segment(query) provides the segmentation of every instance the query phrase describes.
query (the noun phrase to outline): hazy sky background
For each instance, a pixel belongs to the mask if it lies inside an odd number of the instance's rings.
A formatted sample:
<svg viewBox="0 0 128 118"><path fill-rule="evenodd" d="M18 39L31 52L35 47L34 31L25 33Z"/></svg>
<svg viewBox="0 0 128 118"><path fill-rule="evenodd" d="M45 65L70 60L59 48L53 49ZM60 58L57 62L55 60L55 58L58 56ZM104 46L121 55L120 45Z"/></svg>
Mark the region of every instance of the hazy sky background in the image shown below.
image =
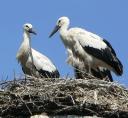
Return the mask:
<svg viewBox="0 0 128 118"><path fill-rule="evenodd" d="M81 27L93 32L106 39L111 43L117 54L119 58L122 62L124 66L124 72L123 76L119 77L114 74L113 75L114 80L128 87L128 45L128 4L128 0L70 0L1 0L0 3L0 55L1 53L0 60L0 77L3 78L9 77L9 79L13 79L13 71L15 71L17 75L21 74L22 72L21 68L16 59L16 54L22 41L23 28L22 28L24 23L31 23L34 27L38 34L37 36L32 36L32 47L37 50L46 55L51 59L60 71L61 76L65 76L68 74L73 77L73 72L71 67L66 64L66 51L61 41L58 33L53 37L49 40L48 36L52 30L58 18L62 16L69 16L71 23L70 27L77 27L75 26Z"/></svg>

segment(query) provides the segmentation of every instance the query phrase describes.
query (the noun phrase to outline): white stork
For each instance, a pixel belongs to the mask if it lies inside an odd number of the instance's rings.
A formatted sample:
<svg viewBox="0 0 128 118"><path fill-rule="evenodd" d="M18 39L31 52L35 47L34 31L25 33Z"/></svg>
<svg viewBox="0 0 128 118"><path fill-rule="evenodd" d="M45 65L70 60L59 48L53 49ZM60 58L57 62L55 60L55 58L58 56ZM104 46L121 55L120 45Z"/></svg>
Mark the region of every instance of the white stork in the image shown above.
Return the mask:
<svg viewBox="0 0 128 118"><path fill-rule="evenodd" d="M60 36L65 46L68 51L68 55L69 55L67 62L74 67L77 65L77 66L80 69L84 67L86 67L87 73L92 74L91 69L97 70L95 69L102 67L114 72L115 73L118 75L122 75L123 71L123 66L117 57L115 52L110 43L97 35L80 28L69 28L70 21L69 18L65 17L62 17L58 19L55 29L53 30L49 37L53 36L59 29L60 35ZM77 63L72 63L75 61L72 61L72 57L77 59Z"/></svg>
<svg viewBox="0 0 128 118"><path fill-rule="evenodd" d="M23 72L26 74L37 77L53 78L57 78L59 77L59 73L55 66L48 57L47 57L35 50L31 48L31 38L30 33L36 34L33 29L32 25L28 23L25 23L23 27L24 31L23 36L23 41L16 56L17 59L20 63L22 67Z"/></svg>

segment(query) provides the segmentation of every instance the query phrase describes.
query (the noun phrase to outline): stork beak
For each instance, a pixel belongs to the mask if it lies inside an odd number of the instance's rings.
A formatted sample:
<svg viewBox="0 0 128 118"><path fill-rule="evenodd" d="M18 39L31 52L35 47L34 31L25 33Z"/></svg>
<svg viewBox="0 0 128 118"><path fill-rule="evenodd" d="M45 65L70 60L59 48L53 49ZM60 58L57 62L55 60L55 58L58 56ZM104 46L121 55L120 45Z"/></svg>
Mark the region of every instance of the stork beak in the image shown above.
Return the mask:
<svg viewBox="0 0 128 118"><path fill-rule="evenodd" d="M29 29L29 33L33 33L34 35L38 35L37 34L33 29Z"/></svg>
<svg viewBox="0 0 128 118"><path fill-rule="evenodd" d="M50 39L60 28L60 26L56 25L55 27L49 36Z"/></svg>

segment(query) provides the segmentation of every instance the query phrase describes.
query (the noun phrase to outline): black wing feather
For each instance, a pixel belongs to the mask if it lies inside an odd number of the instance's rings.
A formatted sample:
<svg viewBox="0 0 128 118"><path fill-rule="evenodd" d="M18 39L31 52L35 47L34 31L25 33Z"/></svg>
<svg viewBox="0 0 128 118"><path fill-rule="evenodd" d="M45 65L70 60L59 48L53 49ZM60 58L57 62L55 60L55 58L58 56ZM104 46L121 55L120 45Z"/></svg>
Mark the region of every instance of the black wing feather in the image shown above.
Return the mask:
<svg viewBox="0 0 128 118"><path fill-rule="evenodd" d="M104 43L106 43L106 44L110 49L112 53L116 56L116 53L109 42L107 40L103 39Z"/></svg>
<svg viewBox="0 0 128 118"><path fill-rule="evenodd" d="M57 71L59 70L56 70L53 72L46 71L41 69L42 70L38 70L39 74L40 72L41 77L48 78L59 78L60 76L59 72Z"/></svg>
<svg viewBox="0 0 128 118"><path fill-rule="evenodd" d="M116 56L115 52L111 45L107 42L107 45L109 45L107 48L103 49L99 49L92 47L88 46L84 46L84 47L81 45L86 52L91 55L97 58L98 59L102 60L103 61L109 65L114 68L115 72L119 75L122 75L123 71L123 66L119 60Z"/></svg>

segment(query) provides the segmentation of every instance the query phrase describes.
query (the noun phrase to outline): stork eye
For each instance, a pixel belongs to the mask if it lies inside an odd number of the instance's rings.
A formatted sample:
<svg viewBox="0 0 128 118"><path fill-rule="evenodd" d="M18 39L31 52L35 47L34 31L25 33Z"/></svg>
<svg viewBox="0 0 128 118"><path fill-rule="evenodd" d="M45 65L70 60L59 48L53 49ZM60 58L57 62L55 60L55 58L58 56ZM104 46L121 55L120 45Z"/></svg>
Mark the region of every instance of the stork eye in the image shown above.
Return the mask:
<svg viewBox="0 0 128 118"><path fill-rule="evenodd" d="M26 25L27 28L30 28L28 27L30 26Z"/></svg>
<svg viewBox="0 0 128 118"><path fill-rule="evenodd" d="M60 20L57 22L60 23L62 21Z"/></svg>

